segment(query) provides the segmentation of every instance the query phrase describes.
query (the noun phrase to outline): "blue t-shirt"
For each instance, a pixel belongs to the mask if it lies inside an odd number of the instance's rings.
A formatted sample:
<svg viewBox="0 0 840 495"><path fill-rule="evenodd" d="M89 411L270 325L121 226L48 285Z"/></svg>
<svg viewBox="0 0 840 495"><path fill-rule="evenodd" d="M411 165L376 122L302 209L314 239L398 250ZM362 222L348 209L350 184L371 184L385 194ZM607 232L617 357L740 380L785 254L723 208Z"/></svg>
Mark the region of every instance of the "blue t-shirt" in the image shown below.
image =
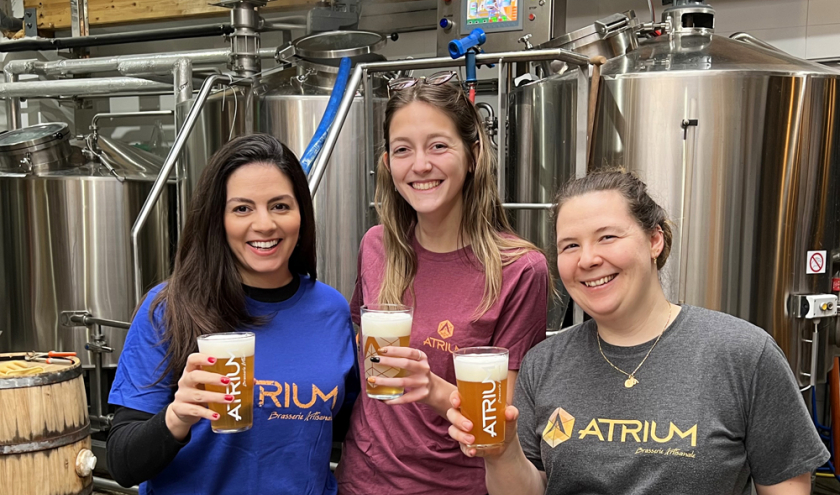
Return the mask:
<svg viewBox="0 0 840 495"><path fill-rule="evenodd" d="M337 493L336 481L329 468L333 434L333 417L344 407L352 406L358 393L359 379L354 333L346 300L333 288L302 275L299 290L289 299L279 303L265 303L246 298L249 314L272 318L263 326L247 330L256 333L255 363L254 424L249 431L233 434L213 434L208 420L202 420L191 427L191 440L159 475L140 485L140 494L175 494L179 495L262 493L300 495L332 495ZM171 376L152 386L162 369L166 348L161 342L162 305L156 309L154 326L149 317L150 304L164 285L160 285L149 292L129 330L109 399L109 403L155 414L173 402L175 389L171 387Z"/></svg>

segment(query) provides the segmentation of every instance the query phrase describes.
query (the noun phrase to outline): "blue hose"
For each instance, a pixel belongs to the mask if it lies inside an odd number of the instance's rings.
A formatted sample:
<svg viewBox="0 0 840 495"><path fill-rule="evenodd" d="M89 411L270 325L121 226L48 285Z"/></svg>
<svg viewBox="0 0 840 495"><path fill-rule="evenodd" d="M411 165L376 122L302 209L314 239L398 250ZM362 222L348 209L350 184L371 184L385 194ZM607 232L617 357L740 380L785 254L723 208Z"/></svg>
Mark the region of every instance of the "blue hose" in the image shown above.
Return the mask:
<svg viewBox="0 0 840 495"><path fill-rule="evenodd" d="M301 158L300 162L305 174L309 173L313 163L317 158L322 148L327 135L336 117L337 111L346 90L347 84L351 71L351 60L346 57L341 59L339 67L338 75L325 111L314 135Z"/></svg>

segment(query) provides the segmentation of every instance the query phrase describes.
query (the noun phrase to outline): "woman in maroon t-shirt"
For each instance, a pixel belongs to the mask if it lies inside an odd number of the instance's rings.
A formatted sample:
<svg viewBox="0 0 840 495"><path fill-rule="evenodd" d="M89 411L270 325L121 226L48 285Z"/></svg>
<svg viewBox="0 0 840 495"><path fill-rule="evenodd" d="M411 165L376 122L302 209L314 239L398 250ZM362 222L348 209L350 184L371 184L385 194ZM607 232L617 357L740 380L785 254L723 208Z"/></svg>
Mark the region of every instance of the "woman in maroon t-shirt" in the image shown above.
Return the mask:
<svg viewBox="0 0 840 495"><path fill-rule="evenodd" d="M436 494L485 495L483 462L462 456L457 442L448 437L445 416L455 379L451 353L458 348L489 345L509 348L509 383L514 383L521 359L529 349L545 338L549 275L545 256L532 244L516 236L508 224L495 183L493 155L478 112L459 86L449 82L455 72L444 72L425 79L406 78L392 81L384 126L386 150L378 166L376 204L381 224L368 231L360 247L357 282L351 306L354 321L359 325L359 308L365 304L406 304L415 307L409 348L382 347L381 365L403 368L410 374L404 378L375 378L377 385L406 387L406 395L383 403L362 395L355 406L342 460L337 472L340 495Z"/></svg>

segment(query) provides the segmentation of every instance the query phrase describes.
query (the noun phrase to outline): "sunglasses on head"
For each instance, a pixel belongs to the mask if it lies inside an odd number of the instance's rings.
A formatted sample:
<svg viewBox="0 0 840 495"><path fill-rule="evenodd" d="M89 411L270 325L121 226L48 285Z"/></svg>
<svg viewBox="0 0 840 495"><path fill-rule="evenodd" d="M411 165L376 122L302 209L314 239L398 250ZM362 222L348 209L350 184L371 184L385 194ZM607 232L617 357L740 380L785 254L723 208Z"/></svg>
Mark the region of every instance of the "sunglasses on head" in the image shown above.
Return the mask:
<svg viewBox="0 0 840 495"><path fill-rule="evenodd" d="M391 92L400 91L414 86L420 83L423 83L435 86L445 84L454 78L455 78L458 83L458 87L462 88L458 75L456 71L442 71L433 74L427 77L403 77L392 80L388 83L389 97L391 96Z"/></svg>

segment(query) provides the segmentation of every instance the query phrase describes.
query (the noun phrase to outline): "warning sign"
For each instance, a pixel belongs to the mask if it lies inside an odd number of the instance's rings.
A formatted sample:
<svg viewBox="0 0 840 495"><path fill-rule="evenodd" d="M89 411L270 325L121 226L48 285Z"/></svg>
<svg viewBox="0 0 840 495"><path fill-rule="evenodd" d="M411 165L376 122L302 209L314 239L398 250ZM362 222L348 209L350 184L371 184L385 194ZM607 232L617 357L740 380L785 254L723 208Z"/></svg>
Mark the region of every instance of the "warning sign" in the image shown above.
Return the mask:
<svg viewBox="0 0 840 495"><path fill-rule="evenodd" d="M826 257L827 251L808 251L806 261L806 274L821 274L826 272Z"/></svg>

